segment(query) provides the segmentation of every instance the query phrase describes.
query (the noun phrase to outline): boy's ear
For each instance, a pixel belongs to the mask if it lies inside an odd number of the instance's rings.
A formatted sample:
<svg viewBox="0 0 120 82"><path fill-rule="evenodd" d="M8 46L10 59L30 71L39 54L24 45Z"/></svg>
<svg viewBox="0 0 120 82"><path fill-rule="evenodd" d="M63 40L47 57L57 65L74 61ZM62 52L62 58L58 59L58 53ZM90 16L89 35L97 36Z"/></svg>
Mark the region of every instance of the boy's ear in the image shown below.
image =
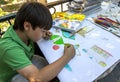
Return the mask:
<svg viewBox="0 0 120 82"><path fill-rule="evenodd" d="M30 28L32 28L30 23L26 21L24 23L24 28L27 32Z"/></svg>

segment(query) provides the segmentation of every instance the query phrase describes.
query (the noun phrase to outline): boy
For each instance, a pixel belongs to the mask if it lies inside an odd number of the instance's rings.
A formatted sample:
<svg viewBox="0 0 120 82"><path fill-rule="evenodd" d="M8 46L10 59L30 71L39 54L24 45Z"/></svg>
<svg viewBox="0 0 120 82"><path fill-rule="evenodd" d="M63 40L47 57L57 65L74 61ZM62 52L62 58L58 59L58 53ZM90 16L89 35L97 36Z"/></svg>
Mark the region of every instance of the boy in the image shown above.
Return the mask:
<svg viewBox="0 0 120 82"><path fill-rule="evenodd" d="M68 62L73 58L75 54L75 50L72 44L70 47L65 47L63 56L59 59L51 64L48 65L40 69L39 69L34 65L32 64L31 60L33 56L34 52L33 43L42 38L48 39L51 35L52 34L48 31L52 26L52 18L48 8L41 4L36 2L30 2L32 3L27 3L22 6L19 10L16 16L15 21L13 26L10 26L6 32L0 40L0 82L10 82L13 76L17 74L18 73L27 79L28 81L33 82L48 82L57 76L57 75Z"/></svg>

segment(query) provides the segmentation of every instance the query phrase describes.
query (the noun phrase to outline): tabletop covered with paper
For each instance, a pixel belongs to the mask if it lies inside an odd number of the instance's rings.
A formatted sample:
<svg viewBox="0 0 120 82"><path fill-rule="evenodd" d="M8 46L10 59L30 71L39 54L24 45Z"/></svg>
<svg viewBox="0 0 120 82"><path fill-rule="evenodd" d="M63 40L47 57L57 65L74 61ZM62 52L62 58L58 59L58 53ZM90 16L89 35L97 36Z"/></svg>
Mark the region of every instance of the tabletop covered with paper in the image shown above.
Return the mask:
<svg viewBox="0 0 120 82"><path fill-rule="evenodd" d="M73 44L76 50L76 54L74 58L66 65L58 75L58 77L60 80L60 82L92 82L109 68L116 62L120 59L120 53L119 55L120 50L120 46L117 44L120 44L120 38L119 38L111 33L102 29L90 22L86 20L84 20L84 21L80 27L81 27L79 31L73 35L71 37L71 32L69 32L59 29L53 28L49 30L53 33L53 34L50 39L51 40L39 40L37 43L41 49L44 55L50 64L62 56L64 48L64 45L70 43L68 44Z"/></svg>
<svg viewBox="0 0 120 82"><path fill-rule="evenodd" d="M82 21L79 19L72 17L75 19L77 19L77 23L69 21L65 22L67 21L62 22L57 19L57 20L53 21L59 24L53 24L53 28L50 29L50 30L53 34L50 38L50 40L39 40L37 43L38 45L41 49L48 62L51 63L55 61L61 57L63 53L65 44L73 44L76 50L76 54L74 58L66 65L58 75L60 82L92 82L101 75L114 65L114 64L120 60L120 45L119 47L120 41L120 33L118 21L116 24L116 19L120 18L119 17L120 8L116 7L117 6L112 5L110 9L100 11L101 12L97 12L85 18L85 16L81 14L79 18L82 17ZM64 27L68 26L72 27L72 31L75 27L75 32L67 30L60 28L54 28L54 25ZM118 12L114 14L110 14L108 13L115 9L111 9L111 8L117 8ZM90 19L96 19L96 18L100 20L100 21L99 25L95 23L97 22ZM104 18L109 20L107 20L107 23L101 23L101 19L103 21ZM71 17L65 17L67 18L62 18L65 19L71 19ZM111 22L111 20L114 20L115 22ZM109 26L106 28L105 24ZM77 25L77 29L76 31L76 27ZM61 13L60 16L62 16ZM77 17L80 15L76 14L78 15Z"/></svg>

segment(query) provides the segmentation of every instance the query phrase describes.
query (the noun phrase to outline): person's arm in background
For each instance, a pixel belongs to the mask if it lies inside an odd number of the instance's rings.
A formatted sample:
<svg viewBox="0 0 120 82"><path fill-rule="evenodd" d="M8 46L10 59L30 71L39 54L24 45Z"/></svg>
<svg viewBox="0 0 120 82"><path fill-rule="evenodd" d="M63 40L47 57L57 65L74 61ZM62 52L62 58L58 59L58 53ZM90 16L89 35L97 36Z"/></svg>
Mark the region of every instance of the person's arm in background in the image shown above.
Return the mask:
<svg viewBox="0 0 120 82"><path fill-rule="evenodd" d="M65 46L64 53L62 57L56 61L49 65L39 70L40 69L36 69L38 68L33 65L30 65L26 67L19 70L17 70L17 71L31 82L48 82L58 75L58 74L67 63L73 58L75 54L75 50L73 46L73 45L68 46L70 47Z"/></svg>

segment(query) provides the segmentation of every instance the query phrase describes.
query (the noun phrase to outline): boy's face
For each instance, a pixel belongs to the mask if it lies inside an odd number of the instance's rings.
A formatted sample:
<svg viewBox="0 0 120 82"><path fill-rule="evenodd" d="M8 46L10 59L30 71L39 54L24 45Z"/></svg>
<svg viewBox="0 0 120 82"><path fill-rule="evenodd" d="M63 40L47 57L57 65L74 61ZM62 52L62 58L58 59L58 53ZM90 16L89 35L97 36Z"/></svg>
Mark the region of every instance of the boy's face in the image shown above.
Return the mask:
<svg viewBox="0 0 120 82"><path fill-rule="evenodd" d="M41 27L36 27L35 31L34 29L33 31L31 24L29 22L25 22L24 25L25 32L27 37L28 38L34 41L38 41L39 39L43 38L44 33L42 29L39 28Z"/></svg>
<svg viewBox="0 0 120 82"><path fill-rule="evenodd" d="M44 33L42 32L42 28L41 30L38 26L34 31L31 27L31 30L30 30L28 35L30 39L34 41L38 41L39 39L43 38Z"/></svg>

